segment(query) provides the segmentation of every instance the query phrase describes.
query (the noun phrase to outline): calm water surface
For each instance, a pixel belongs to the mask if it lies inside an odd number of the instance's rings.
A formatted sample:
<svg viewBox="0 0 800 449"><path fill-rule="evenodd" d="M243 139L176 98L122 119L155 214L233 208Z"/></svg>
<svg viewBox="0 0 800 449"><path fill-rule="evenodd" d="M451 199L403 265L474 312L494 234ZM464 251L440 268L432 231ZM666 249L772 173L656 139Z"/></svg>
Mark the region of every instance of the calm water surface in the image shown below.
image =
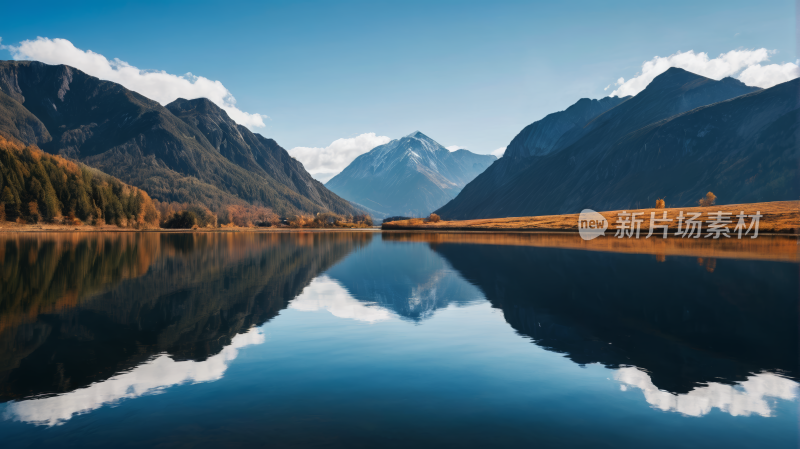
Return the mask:
<svg viewBox="0 0 800 449"><path fill-rule="evenodd" d="M0 234L0 446L11 447L253 446L292 447L798 447L798 262L791 252L771 258L763 249L729 259L680 247L674 255L574 249L580 242L553 243L531 235L496 241L485 237L346 233L186 234Z"/></svg>

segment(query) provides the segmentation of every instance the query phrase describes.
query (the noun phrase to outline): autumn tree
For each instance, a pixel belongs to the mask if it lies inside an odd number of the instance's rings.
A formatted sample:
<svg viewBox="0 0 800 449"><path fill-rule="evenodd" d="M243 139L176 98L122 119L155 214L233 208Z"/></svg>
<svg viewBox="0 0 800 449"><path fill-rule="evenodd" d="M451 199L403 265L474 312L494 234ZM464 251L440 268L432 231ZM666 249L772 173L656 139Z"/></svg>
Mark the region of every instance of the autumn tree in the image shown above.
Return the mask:
<svg viewBox="0 0 800 449"><path fill-rule="evenodd" d="M717 197L711 192L708 192L705 196L699 200L698 201L698 205L702 207L706 207L714 205Z"/></svg>
<svg viewBox="0 0 800 449"><path fill-rule="evenodd" d="M183 210L185 211L178 212L172 215L162 226L163 228L184 229L190 229L197 225L197 216L192 212L187 210Z"/></svg>
<svg viewBox="0 0 800 449"><path fill-rule="evenodd" d="M0 137L0 202L3 206L6 220L15 220L21 217L35 221L58 221L63 213L71 222L75 219L90 222L106 221L121 226L138 226L142 224L158 225L158 214L152 201L146 193L99 171L57 156L47 154L33 146L27 147Z"/></svg>
<svg viewBox="0 0 800 449"><path fill-rule="evenodd" d="M0 203L3 203L5 206L5 218L9 221L14 221L19 217L20 213L20 208L19 201L16 197L11 190L9 186L5 186L0 197Z"/></svg>

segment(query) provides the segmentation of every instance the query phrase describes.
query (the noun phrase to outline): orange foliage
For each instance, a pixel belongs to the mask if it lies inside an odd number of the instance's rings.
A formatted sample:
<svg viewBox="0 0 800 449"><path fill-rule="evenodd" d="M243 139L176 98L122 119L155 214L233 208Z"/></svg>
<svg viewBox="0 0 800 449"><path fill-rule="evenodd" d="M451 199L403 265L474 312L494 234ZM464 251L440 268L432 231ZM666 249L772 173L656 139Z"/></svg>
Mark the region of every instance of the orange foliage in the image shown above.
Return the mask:
<svg viewBox="0 0 800 449"><path fill-rule="evenodd" d="M234 205L227 207L225 211L227 216L225 217L226 221L240 227L267 226L276 225L279 221L279 217L271 208L260 206L248 206Z"/></svg>
<svg viewBox="0 0 800 449"><path fill-rule="evenodd" d="M716 200L716 196L712 192L708 192L705 197L701 198L698 202L698 206L702 207L706 207L714 205Z"/></svg>

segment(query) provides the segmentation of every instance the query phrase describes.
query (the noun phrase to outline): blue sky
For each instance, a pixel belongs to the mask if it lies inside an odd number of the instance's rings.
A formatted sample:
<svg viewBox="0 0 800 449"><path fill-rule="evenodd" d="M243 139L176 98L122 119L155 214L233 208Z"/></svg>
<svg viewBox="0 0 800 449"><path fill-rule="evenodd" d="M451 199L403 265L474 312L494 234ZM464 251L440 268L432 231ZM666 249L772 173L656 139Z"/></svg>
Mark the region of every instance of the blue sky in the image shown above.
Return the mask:
<svg viewBox="0 0 800 449"><path fill-rule="evenodd" d="M161 70L180 75L187 72L224 83L243 111L268 115L265 126L254 131L277 140L283 147L325 147L337 139L368 133L396 138L418 129L446 146L457 145L483 154L504 146L527 124L568 106L582 97L601 98L612 91L603 89L620 77L632 78L647 60L689 50L708 53L712 58L731 50L764 48L778 51L770 57L770 64L796 61L795 4L791 1L692 1L660 2L551 2L518 1L272 2L6 2L0 36L5 46L40 37L67 39L78 48L122 60L141 69ZM7 48L0 51L1 59L12 58Z"/></svg>

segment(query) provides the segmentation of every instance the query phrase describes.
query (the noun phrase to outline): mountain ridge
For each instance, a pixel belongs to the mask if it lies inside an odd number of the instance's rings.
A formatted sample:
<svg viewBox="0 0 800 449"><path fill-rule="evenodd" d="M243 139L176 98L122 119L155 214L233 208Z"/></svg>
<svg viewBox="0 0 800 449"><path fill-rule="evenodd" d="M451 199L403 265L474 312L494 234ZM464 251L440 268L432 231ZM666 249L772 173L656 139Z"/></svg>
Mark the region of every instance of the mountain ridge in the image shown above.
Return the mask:
<svg viewBox="0 0 800 449"><path fill-rule="evenodd" d="M584 208L600 210L618 210L648 204L666 196L669 204L676 206L690 205L711 189L727 202L757 202L788 199L782 196L736 193L732 194L731 179L714 181L718 174L731 170L721 163L738 164L731 161L725 162L724 154L708 139L698 143L712 129L726 128L730 133L739 134L724 119L725 111L714 109L720 116L710 117L699 114L700 110L765 92L732 79L716 81L674 67L658 77L636 96L623 101L587 122L567 145L545 154L501 160L465 187L455 199L437 211L444 219L461 219L545 215L577 212ZM709 130L695 130L694 139L685 129L694 129L697 120L704 121L701 127L710 126ZM685 130L667 124L678 119ZM708 160L704 166L697 160L705 156ZM683 159L679 156L691 153L693 158ZM770 107L770 100L758 107ZM686 148L692 145L698 148L691 152ZM675 183L684 183L684 188L675 187ZM741 143L729 142L734 148ZM746 121L746 117L737 115L740 120ZM519 141L521 133L512 142ZM524 148L516 152L524 154ZM716 165L709 163L712 158Z"/></svg>
<svg viewBox="0 0 800 449"><path fill-rule="evenodd" d="M35 116L52 137L48 142L43 133L33 139L30 132L22 133L15 123L6 121L0 131L21 136L26 144L38 144L47 152L75 159L145 190L153 197L163 201L198 202L215 208L231 204L260 204L272 207L278 214L311 213L331 210L340 213L359 212L344 200L332 194L318 195L316 201L303 195L297 185L285 185L265 172L255 172L226 158L191 120L183 120L156 102L113 82L101 80L66 65L49 65L34 61L0 61L0 92L6 95L0 103L4 115L19 116L20 106ZM297 178L306 171L300 166L293 169ZM206 116L202 123L208 124L214 121ZM323 186L310 183L318 190L325 190ZM286 152L275 144L275 152ZM269 142L264 138L261 144L266 147ZM251 132L247 137L258 140Z"/></svg>
<svg viewBox="0 0 800 449"><path fill-rule="evenodd" d="M491 155L480 155L464 150L452 152L418 130L408 135L379 146L359 156L340 173L326 183L326 187L344 198L388 215L404 215L421 216L426 215L447 202L471 180L497 159Z"/></svg>

